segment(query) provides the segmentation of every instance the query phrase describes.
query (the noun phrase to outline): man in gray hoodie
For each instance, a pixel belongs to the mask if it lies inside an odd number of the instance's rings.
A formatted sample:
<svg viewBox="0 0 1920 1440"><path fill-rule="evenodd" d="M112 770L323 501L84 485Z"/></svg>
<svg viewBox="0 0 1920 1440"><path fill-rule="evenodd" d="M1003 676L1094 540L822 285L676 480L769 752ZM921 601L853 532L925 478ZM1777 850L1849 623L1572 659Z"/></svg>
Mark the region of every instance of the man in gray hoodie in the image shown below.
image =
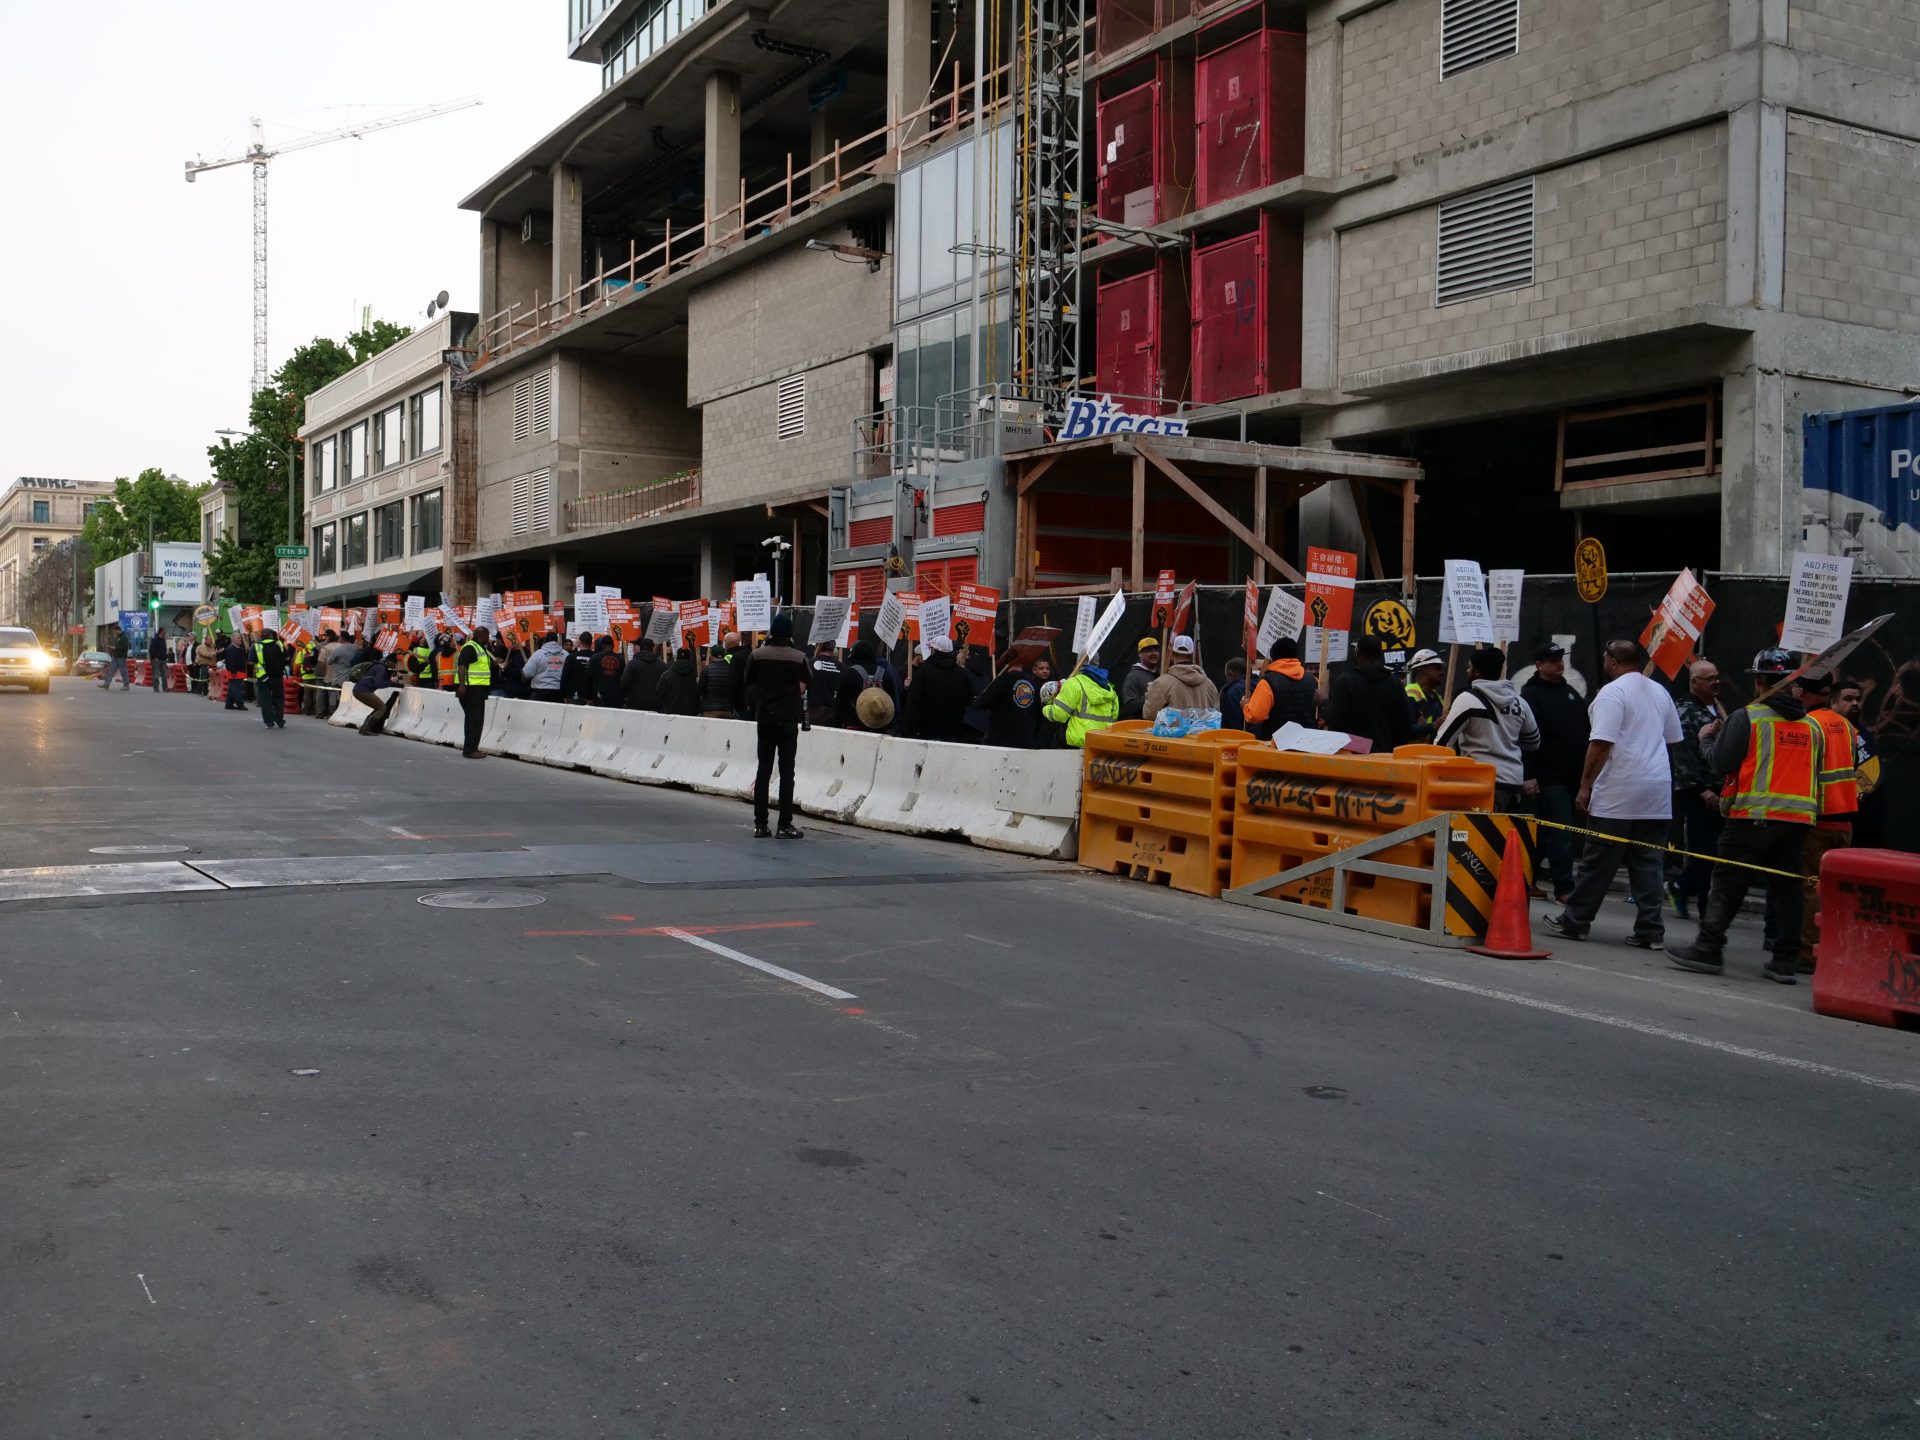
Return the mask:
<svg viewBox="0 0 1920 1440"><path fill-rule="evenodd" d="M1503 678L1505 656L1499 649L1487 646L1475 649L1470 658L1471 682L1454 701L1439 729L1435 744L1453 747L1459 754L1491 764L1496 772L1495 811L1512 814L1523 809L1524 783L1523 753L1539 749L1541 735L1530 707L1510 681Z"/></svg>
<svg viewBox="0 0 1920 1440"><path fill-rule="evenodd" d="M548 702L559 702L561 683L567 656L558 638L552 634L547 634L539 647L528 660L523 670L523 677L528 684L532 700Z"/></svg>

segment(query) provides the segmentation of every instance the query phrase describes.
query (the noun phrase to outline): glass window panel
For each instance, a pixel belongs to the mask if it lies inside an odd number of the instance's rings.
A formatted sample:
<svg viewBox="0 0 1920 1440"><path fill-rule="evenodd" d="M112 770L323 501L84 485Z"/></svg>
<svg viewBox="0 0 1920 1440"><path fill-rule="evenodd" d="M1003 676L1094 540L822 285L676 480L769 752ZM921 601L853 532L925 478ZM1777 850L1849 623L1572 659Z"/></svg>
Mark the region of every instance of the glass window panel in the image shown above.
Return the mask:
<svg viewBox="0 0 1920 1440"><path fill-rule="evenodd" d="M897 229L895 249L895 262L898 298L903 302L920 293L919 256L920 234L919 200L921 187L921 169L916 167L904 172L899 178L897 194Z"/></svg>
<svg viewBox="0 0 1920 1440"><path fill-rule="evenodd" d="M368 515L363 512L347 518L343 523L345 532L342 548L343 552L342 568L351 569L366 566L368 557Z"/></svg>
<svg viewBox="0 0 1920 1440"><path fill-rule="evenodd" d="M416 456L429 454L441 448L441 436L443 392L437 387L413 396L413 452Z"/></svg>
<svg viewBox="0 0 1920 1440"><path fill-rule="evenodd" d="M439 549L442 542L442 491L436 490L413 498L413 520L412 549L414 553Z"/></svg>
<svg viewBox="0 0 1920 1440"><path fill-rule="evenodd" d="M920 263L920 284L922 294L950 286L954 279L954 257L950 249L956 242L955 183L957 168L955 152L948 151L930 160L920 167L923 176L920 200L921 232Z"/></svg>

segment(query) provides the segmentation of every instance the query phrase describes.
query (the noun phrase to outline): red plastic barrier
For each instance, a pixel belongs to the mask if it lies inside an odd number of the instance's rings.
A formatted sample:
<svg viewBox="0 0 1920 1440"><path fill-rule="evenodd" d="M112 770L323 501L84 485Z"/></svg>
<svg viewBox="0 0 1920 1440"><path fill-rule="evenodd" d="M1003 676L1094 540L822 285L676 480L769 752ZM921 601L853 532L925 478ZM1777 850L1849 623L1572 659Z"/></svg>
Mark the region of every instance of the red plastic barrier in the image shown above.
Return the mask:
<svg viewBox="0 0 1920 1440"><path fill-rule="evenodd" d="M1869 849L1839 849L1828 852L1821 861L1819 933L1813 989L1814 1009L1821 1014L1886 1026L1920 1029L1920 856L1896 851Z"/></svg>
<svg viewBox="0 0 1920 1440"><path fill-rule="evenodd" d="M177 693L187 693L189 688L189 679L186 665L177 663L168 664L167 682L171 690Z"/></svg>
<svg viewBox="0 0 1920 1440"><path fill-rule="evenodd" d="M302 689L300 680L289 675L283 682L284 710L288 713L298 714L300 706Z"/></svg>
<svg viewBox="0 0 1920 1440"><path fill-rule="evenodd" d="M151 662L143 659L129 659L128 663L131 685L138 687L148 686L152 683Z"/></svg>

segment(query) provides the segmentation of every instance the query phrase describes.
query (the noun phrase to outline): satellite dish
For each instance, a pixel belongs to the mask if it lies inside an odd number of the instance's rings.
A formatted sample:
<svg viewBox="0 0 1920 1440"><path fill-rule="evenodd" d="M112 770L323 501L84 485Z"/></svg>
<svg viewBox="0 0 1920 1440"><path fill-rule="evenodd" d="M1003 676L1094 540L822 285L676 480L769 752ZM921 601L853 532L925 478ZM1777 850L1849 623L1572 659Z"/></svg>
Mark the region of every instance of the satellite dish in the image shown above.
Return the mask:
<svg viewBox="0 0 1920 1440"><path fill-rule="evenodd" d="M445 310L449 303L449 293L443 289L437 295L434 304L438 310Z"/></svg>

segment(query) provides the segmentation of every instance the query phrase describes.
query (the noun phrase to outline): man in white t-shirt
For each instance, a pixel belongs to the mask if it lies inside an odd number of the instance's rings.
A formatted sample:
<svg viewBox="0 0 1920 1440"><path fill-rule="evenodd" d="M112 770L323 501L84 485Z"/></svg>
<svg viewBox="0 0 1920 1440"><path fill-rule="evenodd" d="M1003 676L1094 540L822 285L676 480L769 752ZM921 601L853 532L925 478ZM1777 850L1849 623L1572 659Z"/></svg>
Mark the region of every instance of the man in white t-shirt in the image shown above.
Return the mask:
<svg viewBox="0 0 1920 1440"><path fill-rule="evenodd" d="M1601 657L1606 682L1590 706L1591 734L1576 803L1588 816L1587 827L1610 838L1586 837L1572 892L1562 912L1543 921L1547 929L1567 939L1584 940L1623 858L1638 917L1628 944L1647 950L1663 949L1663 868L1671 814L1671 771L1667 747L1682 742L1682 732L1676 708L1667 690L1642 673L1648 654L1637 642L1623 639L1608 642Z"/></svg>

